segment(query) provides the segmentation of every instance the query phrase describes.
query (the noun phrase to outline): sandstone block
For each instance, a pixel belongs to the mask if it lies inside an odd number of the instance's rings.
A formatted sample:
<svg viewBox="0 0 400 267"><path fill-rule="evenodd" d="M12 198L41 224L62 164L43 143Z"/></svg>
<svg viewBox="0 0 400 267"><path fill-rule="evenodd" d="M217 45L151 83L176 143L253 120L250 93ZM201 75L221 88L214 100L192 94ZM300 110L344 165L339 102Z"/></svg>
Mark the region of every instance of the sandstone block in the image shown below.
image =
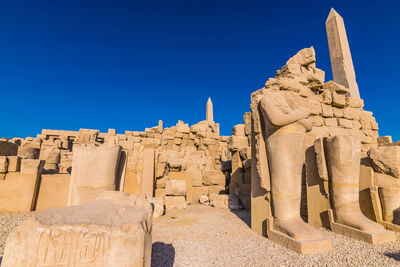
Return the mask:
<svg viewBox="0 0 400 267"><path fill-rule="evenodd" d="M165 207L167 211L173 210L177 210L184 211L186 208L186 204L185 197L183 196L165 196Z"/></svg>
<svg viewBox="0 0 400 267"><path fill-rule="evenodd" d="M155 197L161 197L161 198L165 197L165 189L163 188L158 189L158 187L155 191Z"/></svg>
<svg viewBox="0 0 400 267"><path fill-rule="evenodd" d="M372 166L375 172L382 173L398 178L400 177L400 146L381 146L377 148L378 149L373 148L368 151L368 155L372 162Z"/></svg>
<svg viewBox="0 0 400 267"><path fill-rule="evenodd" d="M344 114L343 109L334 107L333 108L334 117L338 118L342 118Z"/></svg>
<svg viewBox="0 0 400 267"><path fill-rule="evenodd" d="M224 186L226 182L226 179L224 174L220 171L206 171L203 173L203 177L202 181L203 185L220 185Z"/></svg>
<svg viewBox="0 0 400 267"><path fill-rule="evenodd" d="M68 205L76 205L83 204L95 199L97 197L105 190L115 190L116 184L116 176L118 167L118 163L120 155L120 146L118 145L94 147L95 146L80 146L74 145L73 152L73 164L69 190Z"/></svg>
<svg viewBox="0 0 400 267"><path fill-rule="evenodd" d="M192 190L192 198L191 203L195 203L199 202L200 197L201 195L205 195L208 196L208 187L201 186L203 187L193 187Z"/></svg>
<svg viewBox="0 0 400 267"><path fill-rule="evenodd" d="M322 94L323 99L323 103L329 105L332 103L332 95L330 91L328 90L324 90Z"/></svg>
<svg viewBox="0 0 400 267"><path fill-rule="evenodd" d="M246 112L244 115L243 119L245 124L244 131L245 129L245 135L250 135L251 133L251 112Z"/></svg>
<svg viewBox="0 0 400 267"><path fill-rule="evenodd" d="M198 202L201 204L207 203L209 200L209 199L207 195L202 194L202 195L199 196Z"/></svg>
<svg viewBox="0 0 400 267"><path fill-rule="evenodd" d="M153 198L149 198L148 200L152 206L153 210L153 218L157 218L163 215L164 213L164 203L163 198L159 197L151 197Z"/></svg>
<svg viewBox="0 0 400 267"><path fill-rule="evenodd" d="M209 197L211 205L212 206L217 208L221 208L228 209L229 207L229 196L226 194L218 194L212 193L214 194L210 194Z"/></svg>
<svg viewBox="0 0 400 267"><path fill-rule="evenodd" d="M0 140L0 156L16 156L18 152L18 145L15 143L4 140Z"/></svg>
<svg viewBox="0 0 400 267"><path fill-rule="evenodd" d="M382 136L377 138L378 144L379 146L383 146L388 145L392 143L393 143L392 138L391 136Z"/></svg>
<svg viewBox="0 0 400 267"><path fill-rule="evenodd" d="M208 196L210 197L211 194L224 194L226 193L225 186L208 186Z"/></svg>
<svg viewBox="0 0 400 267"><path fill-rule="evenodd" d="M339 118L341 119L338 119L338 125L343 128L350 129L354 128L353 127L353 124L351 120L343 119Z"/></svg>
<svg viewBox="0 0 400 267"><path fill-rule="evenodd" d="M306 107L309 111L311 116L312 115L320 115L322 112L321 103L318 101L310 99L307 103Z"/></svg>
<svg viewBox="0 0 400 267"><path fill-rule="evenodd" d="M345 95L342 95L335 92L332 92L332 106L342 108L344 108L346 105Z"/></svg>
<svg viewBox="0 0 400 267"><path fill-rule="evenodd" d="M337 119L335 118L324 118L324 122L327 127L337 127L338 125Z"/></svg>
<svg viewBox="0 0 400 267"><path fill-rule="evenodd" d="M21 158L18 156L8 156L8 172L19 172L20 170Z"/></svg>
<svg viewBox="0 0 400 267"><path fill-rule="evenodd" d="M322 117L318 116L310 116L309 119L311 120L313 127L323 126L324 125L324 121Z"/></svg>
<svg viewBox="0 0 400 267"><path fill-rule="evenodd" d="M232 135L237 136L245 136L245 125L243 124L240 124L233 126L232 131Z"/></svg>
<svg viewBox="0 0 400 267"><path fill-rule="evenodd" d="M44 163L44 161L43 160L35 159L22 159L21 162L20 172L22 173L31 174L36 174L40 173L43 167Z"/></svg>
<svg viewBox="0 0 400 267"><path fill-rule="evenodd" d="M166 180L165 190L165 194L168 196L186 196L186 181L184 180L168 180L167 182Z"/></svg>
<svg viewBox="0 0 400 267"><path fill-rule="evenodd" d="M351 91L347 88L333 81L329 81L325 83L323 87L324 89L341 94L346 94L350 92Z"/></svg>
<svg viewBox="0 0 400 267"><path fill-rule="evenodd" d="M5 156L0 156L0 173L6 173L8 170L9 163L7 157Z"/></svg>
<svg viewBox="0 0 400 267"><path fill-rule="evenodd" d="M350 97L346 97L346 105L352 108L362 108L364 107L364 103L363 99L354 98Z"/></svg>
<svg viewBox="0 0 400 267"><path fill-rule="evenodd" d="M36 206L36 211L46 210L46 209L63 207L67 205L69 185L70 181L70 174L55 174L47 175L41 174L40 184Z"/></svg>
<svg viewBox="0 0 400 267"><path fill-rule="evenodd" d="M230 138L229 145L229 149L232 151L238 151L242 148L247 147L249 146L247 137L243 136L233 136Z"/></svg>
<svg viewBox="0 0 400 267"><path fill-rule="evenodd" d="M37 213L34 218L26 220L16 228L12 232L8 238L3 259L2 266L11 266L15 267L24 266L132 266L150 266L151 261L152 233L151 207L147 200L136 199L136 201L127 196L116 198L108 196L104 199L98 199L81 206L66 207L42 211ZM147 205L143 205L145 200Z"/></svg>
<svg viewBox="0 0 400 267"><path fill-rule="evenodd" d="M324 104L321 105L322 109L322 116L325 117L329 118L333 117L333 110L332 106Z"/></svg>

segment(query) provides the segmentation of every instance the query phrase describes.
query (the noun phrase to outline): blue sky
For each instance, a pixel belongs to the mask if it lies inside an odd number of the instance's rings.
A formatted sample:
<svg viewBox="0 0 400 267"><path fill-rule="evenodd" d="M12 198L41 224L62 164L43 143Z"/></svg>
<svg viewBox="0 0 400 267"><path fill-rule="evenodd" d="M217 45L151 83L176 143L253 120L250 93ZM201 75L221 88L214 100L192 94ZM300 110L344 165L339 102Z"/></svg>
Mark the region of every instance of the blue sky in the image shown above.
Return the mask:
<svg viewBox="0 0 400 267"><path fill-rule="evenodd" d="M398 103L400 97L399 74L400 20L398 13L400 6L398 1L169 1L61 1L22 1L2 0L0 4L0 81L1 111L0 137L17 137L35 136L43 129L77 130L82 127L104 131L114 127L120 134L127 130L138 130L157 125L159 119L163 120L165 126L173 126L179 119L192 124L205 119L206 98L211 97L214 105L214 120L220 123L221 135L230 135L232 126L242 122L242 116L249 108L251 92L261 88L267 79L300 49L313 45L317 54L317 67L326 71L326 80L332 79L325 28L325 21L332 6L344 17L361 97L365 100L365 109L374 112L380 127L379 135L392 135L395 140L400 139Z"/></svg>

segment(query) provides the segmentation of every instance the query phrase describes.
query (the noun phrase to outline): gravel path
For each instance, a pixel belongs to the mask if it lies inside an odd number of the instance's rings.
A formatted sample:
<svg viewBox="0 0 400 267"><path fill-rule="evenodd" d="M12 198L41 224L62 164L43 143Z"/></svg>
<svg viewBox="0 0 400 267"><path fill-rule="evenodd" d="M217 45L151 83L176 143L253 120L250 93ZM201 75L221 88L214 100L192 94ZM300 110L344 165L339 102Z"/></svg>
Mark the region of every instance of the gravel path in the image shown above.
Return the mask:
<svg viewBox="0 0 400 267"><path fill-rule="evenodd" d="M249 213L245 211L234 212L198 205L200 206L188 206L186 213L170 214L154 220L153 229L153 239L152 266L160 266L164 267L173 266L400 266L400 234L397 234L397 242L375 246L338 235L327 230L321 229L319 230L332 241L333 250L329 253L318 255L300 255L270 241L266 238L260 236L251 231L248 226L250 219ZM33 213L0 213L0 258L3 253L5 241L10 231L26 218L33 215Z"/></svg>
<svg viewBox="0 0 400 267"><path fill-rule="evenodd" d="M375 246L336 234L328 230L320 229L320 231L332 241L333 250L329 253L317 255L300 255L270 241L266 238L260 236L251 231L248 226L250 218L249 212L243 211L233 213L229 211L203 206L188 206L186 213L178 214L173 216L169 215L154 220L153 233L153 243L152 266L279 266L400 266L400 234L397 234L397 242Z"/></svg>

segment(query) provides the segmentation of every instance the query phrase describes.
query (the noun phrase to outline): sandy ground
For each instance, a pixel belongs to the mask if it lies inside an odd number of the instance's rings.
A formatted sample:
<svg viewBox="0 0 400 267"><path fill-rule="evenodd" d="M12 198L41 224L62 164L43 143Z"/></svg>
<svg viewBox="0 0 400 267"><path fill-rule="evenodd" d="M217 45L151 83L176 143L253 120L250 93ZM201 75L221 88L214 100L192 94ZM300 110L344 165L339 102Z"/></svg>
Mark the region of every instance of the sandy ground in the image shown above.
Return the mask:
<svg viewBox="0 0 400 267"><path fill-rule="evenodd" d="M153 237L152 266L160 266L164 267L173 266L400 266L400 234L397 234L397 241L381 245L372 245L338 235L328 230L320 229L322 233L332 241L333 250L329 253L318 255L300 255L272 242L267 239L252 232L249 227L250 217L249 212L243 211L232 212L232 211L197 205L188 207L187 211L182 213L170 213L153 221ZM2 213L0 217L0 258L2 255L6 238L11 230L31 214L18 214Z"/></svg>

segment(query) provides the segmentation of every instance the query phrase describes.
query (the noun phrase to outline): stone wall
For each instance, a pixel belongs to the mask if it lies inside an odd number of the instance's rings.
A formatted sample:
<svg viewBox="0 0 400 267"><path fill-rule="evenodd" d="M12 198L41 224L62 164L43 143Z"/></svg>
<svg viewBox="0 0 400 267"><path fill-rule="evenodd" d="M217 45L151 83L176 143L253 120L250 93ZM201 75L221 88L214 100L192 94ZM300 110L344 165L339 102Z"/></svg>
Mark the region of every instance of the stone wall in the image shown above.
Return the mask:
<svg viewBox="0 0 400 267"><path fill-rule="evenodd" d="M231 159L228 144L233 138L219 135L219 124L211 121L203 121L190 126L180 120L174 127L164 128L161 120L157 126L140 131L127 131L123 134L117 134L115 129L111 129L106 133L90 129L81 129L77 131L50 130L45 129L34 138L30 137L24 139L14 138L10 140L2 139L0 148L5 146L4 152L5 156L0 156L0 180L0 197L4 193L1 187L10 187L5 185L12 182L9 178L13 172L24 173L31 172L37 175L33 192L33 205L25 210L35 209L37 199L38 209L52 208L66 205L73 159L73 151L75 146L90 146L99 147L107 145L118 145L122 148L118 171L118 180L117 189L131 194L145 194L149 197L154 196L174 200L177 196L170 196L165 187L167 182L174 183L185 180L186 191L180 195L184 205L191 203L199 203L199 197L202 204L208 204L210 195L214 193L221 194L227 193L231 169ZM58 195L51 192L61 191ZM17 186L14 191L19 191ZM15 198L19 195L15 192Z"/></svg>

